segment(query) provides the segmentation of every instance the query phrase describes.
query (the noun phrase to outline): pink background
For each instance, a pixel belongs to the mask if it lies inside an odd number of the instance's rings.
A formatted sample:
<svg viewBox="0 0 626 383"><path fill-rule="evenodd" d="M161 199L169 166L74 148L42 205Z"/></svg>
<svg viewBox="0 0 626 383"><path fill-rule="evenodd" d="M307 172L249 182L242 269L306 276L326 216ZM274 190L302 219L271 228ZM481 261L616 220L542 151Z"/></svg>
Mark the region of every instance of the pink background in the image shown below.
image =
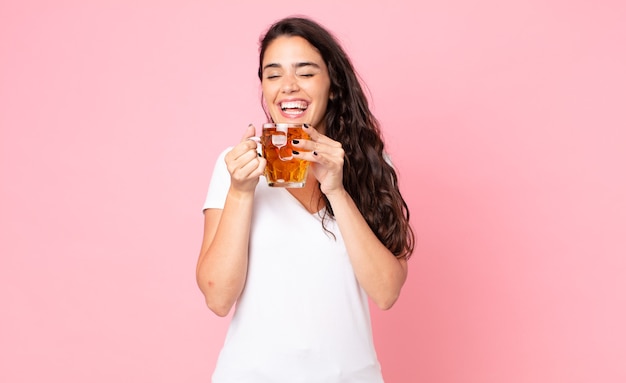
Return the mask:
<svg viewBox="0 0 626 383"><path fill-rule="evenodd" d="M344 44L373 95L373 108L383 125L388 148L397 166L419 240L402 298L390 312L373 311L375 337L387 382L626 382L626 52L626 6L624 1L486 0L403 1L201 1L28 1L0 2L0 300L0 382L208 382L229 321L210 314L195 284L195 265L202 232L201 208L216 155L223 147L237 141L249 122L263 122L256 75L257 38L273 20L295 13L307 14L327 25Z"/></svg>

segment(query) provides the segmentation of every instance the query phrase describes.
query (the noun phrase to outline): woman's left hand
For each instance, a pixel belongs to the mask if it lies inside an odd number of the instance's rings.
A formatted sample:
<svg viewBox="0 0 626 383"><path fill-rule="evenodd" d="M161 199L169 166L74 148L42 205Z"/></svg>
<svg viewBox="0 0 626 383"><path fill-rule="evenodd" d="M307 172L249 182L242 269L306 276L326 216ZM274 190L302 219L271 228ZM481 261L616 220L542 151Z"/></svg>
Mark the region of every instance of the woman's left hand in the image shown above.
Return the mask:
<svg viewBox="0 0 626 383"><path fill-rule="evenodd" d="M292 146L299 154L294 153L294 157L310 161L310 170L319 182L321 190L327 196L336 192L341 192L344 190L343 183L343 177L344 151L341 143L333 140L314 129L311 125L307 125L304 130L311 136L310 140L298 140L297 144L292 142Z"/></svg>

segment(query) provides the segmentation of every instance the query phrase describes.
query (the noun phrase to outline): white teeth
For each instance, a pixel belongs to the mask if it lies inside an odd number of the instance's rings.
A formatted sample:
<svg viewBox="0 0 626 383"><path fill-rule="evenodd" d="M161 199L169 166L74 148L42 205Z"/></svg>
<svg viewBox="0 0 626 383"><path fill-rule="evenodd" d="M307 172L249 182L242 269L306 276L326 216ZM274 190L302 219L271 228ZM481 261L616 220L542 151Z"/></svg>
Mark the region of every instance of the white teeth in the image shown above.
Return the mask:
<svg viewBox="0 0 626 383"><path fill-rule="evenodd" d="M284 113L291 115L300 115L304 113L305 112L301 110L285 109L287 110L283 110L283 114Z"/></svg>
<svg viewBox="0 0 626 383"><path fill-rule="evenodd" d="M280 105L281 109L285 110L286 109L299 109L303 110L307 109L308 105L306 102L302 101L289 101L285 102L282 102Z"/></svg>

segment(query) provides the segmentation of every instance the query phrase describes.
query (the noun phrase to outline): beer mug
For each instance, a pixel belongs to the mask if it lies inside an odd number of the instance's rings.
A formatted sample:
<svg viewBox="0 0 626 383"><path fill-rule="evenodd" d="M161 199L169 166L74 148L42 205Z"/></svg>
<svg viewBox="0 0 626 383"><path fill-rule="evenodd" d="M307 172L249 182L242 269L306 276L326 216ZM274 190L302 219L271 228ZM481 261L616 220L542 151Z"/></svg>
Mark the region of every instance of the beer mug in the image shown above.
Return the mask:
<svg viewBox="0 0 626 383"><path fill-rule="evenodd" d="M260 139L252 138L261 143L262 153L263 157L268 161L265 170L265 175L268 185L274 187L300 188L304 187L307 177L309 162L293 157L293 149L291 144L293 140L304 139L310 139L310 136L305 132L304 127L307 124L295 123L264 123Z"/></svg>

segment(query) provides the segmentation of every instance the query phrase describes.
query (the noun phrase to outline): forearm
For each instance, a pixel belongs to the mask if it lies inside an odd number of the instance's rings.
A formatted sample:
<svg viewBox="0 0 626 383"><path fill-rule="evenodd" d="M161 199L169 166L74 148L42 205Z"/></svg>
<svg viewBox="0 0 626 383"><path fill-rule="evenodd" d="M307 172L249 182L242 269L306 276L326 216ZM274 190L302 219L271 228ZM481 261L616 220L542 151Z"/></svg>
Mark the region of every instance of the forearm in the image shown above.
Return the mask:
<svg viewBox="0 0 626 383"><path fill-rule="evenodd" d="M406 279L407 271L406 259L397 259L376 236L365 220L352 199L345 190L331 195L327 195L343 238L356 276L359 283L376 305L382 309L388 309L394 304Z"/></svg>
<svg viewBox="0 0 626 383"><path fill-rule="evenodd" d="M198 263L197 276L198 284L205 297L208 307L218 315L222 316L226 315L239 297L245 284L248 261L248 247L253 201L254 197L253 193L238 193L231 190L227 197L224 208L219 216L214 218L212 223L209 218L205 224L205 235L212 237L203 242L203 249Z"/></svg>

